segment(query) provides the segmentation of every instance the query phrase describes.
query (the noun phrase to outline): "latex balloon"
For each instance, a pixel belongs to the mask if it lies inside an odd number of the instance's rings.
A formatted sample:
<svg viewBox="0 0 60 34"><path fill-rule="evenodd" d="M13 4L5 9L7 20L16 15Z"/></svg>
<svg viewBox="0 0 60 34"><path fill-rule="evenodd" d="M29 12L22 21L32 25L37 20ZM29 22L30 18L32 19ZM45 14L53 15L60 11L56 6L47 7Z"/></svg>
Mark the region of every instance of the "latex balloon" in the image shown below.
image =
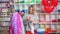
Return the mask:
<svg viewBox="0 0 60 34"><path fill-rule="evenodd" d="M54 7L53 5L47 5L49 6L44 6L44 8L45 12L50 13L53 11Z"/></svg>
<svg viewBox="0 0 60 34"><path fill-rule="evenodd" d="M58 0L52 0L52 5L57 6L58 2Z"/></svg>
<svg viewBox="0 0 60 34"><path fill-rule="evenodd" d="M58 2L58 0L42 0L42 3L44 6L52 4L51 5L57 6Z"/></svg>
<svg viewBox="0 0 60 34"><path fill-rule="evenodd" d="M42 4L45 6L48 5L48 0L42 0Z"/></svg>
<svg viewBox="0 0 60 34"><path fill-rule="evenodd" d="M42 0L42 3L44 7L44 9L47 13L51 13L53 10L56 5L57 7L58 1L59 0ZM50 5L50 6L49 7L49 5Z"/></svg>

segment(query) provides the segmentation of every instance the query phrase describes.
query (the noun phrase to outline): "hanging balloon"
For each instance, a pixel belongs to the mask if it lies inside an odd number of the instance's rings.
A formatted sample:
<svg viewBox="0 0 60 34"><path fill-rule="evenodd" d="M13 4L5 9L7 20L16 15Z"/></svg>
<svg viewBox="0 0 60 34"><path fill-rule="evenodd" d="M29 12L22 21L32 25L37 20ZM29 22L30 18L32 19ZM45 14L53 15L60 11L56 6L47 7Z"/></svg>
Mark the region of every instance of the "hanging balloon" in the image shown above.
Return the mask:
<svg viewBox="0 0 60 34"><path fill-rule="evenodd" d="M42 0L42 3L44 7L44 9L47 13L51 13L53 11L54 7L56 7L58 3L58 0ZM49 5L50 5L50 6L49 7Z"/></svg>
<svg viewBox="0 0 60 34"><path fill-rule="evenodd" d="M55 6L57 6L58 2L58 0L42 0L42 4L45 6L51 4Z"/></svg>
<svg viewBox="0 0 60 34"><path fill-rule="evenodd" d="M57 6L58 2L58 0L52 0L52 5Z"/></svg>
<svg viewBox="0 0 60 34"><path fill-rule="evenodd" d="M48 5L48 0L42 0L42 4L45 6Z"/></svg>
<svg viewBox="0 0 60 34"><path fill-rule="evenodd" d="M53 11L54 7L53 5L50 6L49 4L48 6L44 6L44 10L48 13L51 13Z"/></svg>

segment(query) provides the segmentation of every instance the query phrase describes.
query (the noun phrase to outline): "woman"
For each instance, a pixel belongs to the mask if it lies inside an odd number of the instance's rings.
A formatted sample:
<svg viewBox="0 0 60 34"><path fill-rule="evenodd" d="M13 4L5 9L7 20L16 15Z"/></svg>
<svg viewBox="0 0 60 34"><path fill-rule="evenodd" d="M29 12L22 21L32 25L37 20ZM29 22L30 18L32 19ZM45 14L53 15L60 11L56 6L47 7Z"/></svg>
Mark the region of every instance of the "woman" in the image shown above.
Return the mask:
<svg viewBox="0 0 60 34"><path fill-rule="evenodd" d="M36 24L38 22L38 16L37 16L34 6L32 5L29 7L28 14L26 14L23 17L24 20L27 20L27 26L29 26L27 27L28 31L31 31L32 32L32 34L34 34L34 28L35 27L34 24ZM28 27L30 27L28 28Z"/></svg>

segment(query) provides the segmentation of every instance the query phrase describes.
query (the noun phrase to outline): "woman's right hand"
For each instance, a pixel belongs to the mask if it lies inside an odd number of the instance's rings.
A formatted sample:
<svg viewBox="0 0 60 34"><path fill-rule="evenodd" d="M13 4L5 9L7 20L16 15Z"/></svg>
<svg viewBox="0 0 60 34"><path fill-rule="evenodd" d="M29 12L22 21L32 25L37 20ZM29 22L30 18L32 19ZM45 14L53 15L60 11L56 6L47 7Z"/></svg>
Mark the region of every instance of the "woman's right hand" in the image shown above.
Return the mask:
<svg viewBox="0 0 60 34"><path fill-rule="evenodd" d="M31 17L26 18L30 21L31 19Z"/></svg>
<svg viewBox="0 0 60 34"><path fill-rule="evenodd" d="M32 22L34 22L33 18L29 17L28 16L28 20Z"/></svg>

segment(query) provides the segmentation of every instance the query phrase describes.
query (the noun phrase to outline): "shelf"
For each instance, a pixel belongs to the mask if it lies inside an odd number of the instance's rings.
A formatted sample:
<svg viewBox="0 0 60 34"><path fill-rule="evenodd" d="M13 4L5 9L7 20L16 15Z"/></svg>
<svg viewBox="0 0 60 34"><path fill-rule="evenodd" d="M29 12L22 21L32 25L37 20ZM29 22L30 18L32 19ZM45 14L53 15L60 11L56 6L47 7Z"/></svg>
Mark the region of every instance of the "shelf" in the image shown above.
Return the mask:
<svg viewBox="0 0 60 34"><path fill-rule="evenodd" d="M0 19L2 17L10 17L10 15L5 16L3 15L1 17L0 15Z"/></svg>
<svg viewBox="0 0 60 34"><path fill-rule="evenodd" d="M48 32L51 33L60 33L60 32Z"/></svg>
<svg viewBox="0 0 60 34"><path fill-rule="evenodd" d="M20 4L21 5L22 4L22 5L36 5L36 4L40 4L40 3L17 3L17 4ZM14 3L12 5L14 5ZM16 3L15 3L16 4Z"/></svg>
<svg viewBox="0 0 60 34"><path fill-rule="evenodd" d="M0 8L5 9L9 7L0 7ZM10 8L10 7L9 8Z"/></svg>
<svg viewBox="0 0 60 34"><path fill-rule="evenodd" d="M1 22L11 22L9 21L0 21Z"/></svg>
<svg viewBox="0 0 60 34"><path fill-rule="evenodd" d="M10 27L8 26L0 26L1 27Z"/></svg>
<svg viewBox="0 0 60 34"><path fill-rule="evenodd" d="M0 1L0 3L9 3L9 1Z"/></svg>

